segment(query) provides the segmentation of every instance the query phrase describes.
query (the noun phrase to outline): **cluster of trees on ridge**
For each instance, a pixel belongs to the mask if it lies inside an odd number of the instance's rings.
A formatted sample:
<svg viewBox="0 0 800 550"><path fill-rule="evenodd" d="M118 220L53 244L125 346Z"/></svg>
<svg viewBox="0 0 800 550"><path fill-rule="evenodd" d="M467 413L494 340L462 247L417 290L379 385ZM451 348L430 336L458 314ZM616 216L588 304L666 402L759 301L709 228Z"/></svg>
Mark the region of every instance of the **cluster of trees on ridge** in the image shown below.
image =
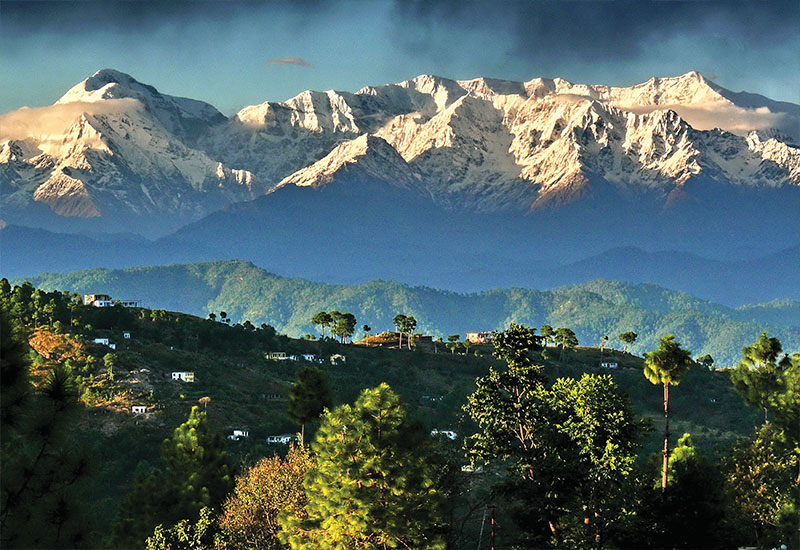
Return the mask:
<svg viewBox="0 0 800 550"><path fill-rule="evenodd" d="M730 374L736 388L750 404L765 410L765 423L755 435L716 460L702 455L686 433L669 449L669 391L693 364L688 353L669 335L645 358L645 376L664 391L666 448L655 464L636 460L638 444L647 426L634 418L626 396L608 375L547 380L536 361L547 341L533 329L513 324L493 337L494 355L504 363L476 381L477 388L463 407L478 429L463 441L463 455L445 440L437 440L408 419L400 398L385 384L364 391L354 404L332 408L324 373L316 369L302 371L289 397L292 416L304 424L320 416L318 433L311 445L295 448L284 458L266 458L237 475L219 436L209 429L205 413L197 407L162 445L162 467L140 474L108 543L122 547L175 548L443 548L477 542L459 539L459 511L453 505L455 495L469 493L482 467L500 474L487 502L504 503L510 522L502 527L517 547L726 547L749 544L767 547L794 543L800 518L796 504L800 485L800 445L796 428L800 419L800 355L782 355L781 342L765 333L743 352L742 364ZM86 547L76 487L88 473L87 460L68 445L69 424L78 410L74 373L55 369L44 385L34 388L27 376L30 358L19 321L11 311L18 303L9 289L2 299L2 534L4 547ZM47 322L43 308L50 301L40 299L27 319L32 323ZM473 467L462 471L467 460Z"/></svg>

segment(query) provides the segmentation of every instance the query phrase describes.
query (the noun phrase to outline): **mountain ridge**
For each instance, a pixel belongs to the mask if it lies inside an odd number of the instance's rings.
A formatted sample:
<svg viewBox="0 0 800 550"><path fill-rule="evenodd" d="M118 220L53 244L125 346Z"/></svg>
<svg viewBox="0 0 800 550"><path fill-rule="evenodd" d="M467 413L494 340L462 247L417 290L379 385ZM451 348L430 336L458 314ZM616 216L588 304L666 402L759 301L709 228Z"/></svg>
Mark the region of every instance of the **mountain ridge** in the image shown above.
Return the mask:
<svg viewBox="0 0 800 550"><path fill-rule="evenodd" d="M662 334L673 332L696 356L711 352L722 367L740 359L740 348L755 340L763 329L780 337L786 351L800 349L800 318L796 317L798 302L783 302L773 307L767 304L735 309L651 284L628 284L612 281L595 280L589 283L544 290L509 288L466 294L386 281L371 281L356 285L339 285L278 276L248 262L224 261L217 262L111 270L103 269L28 278L35 286L47 289L67 289L80 292L104 292L118 298L134 298L144 300L146 307L170 309L204 316L210 311L225 310L234 322L249 320L257 325L266 322L282 332L298 337L314 331L309 318L319 310L336 309L353 312L361 323L366 323L378 330L390 330L392 317L399 312L416 316L421 330L443 336L474 330L500 329L513 320L537 327L545 323L573 328L582 342L592 346L606 334L612 339L622 332L634 329L641 337L632 350L637 353L653 348Z"/></svg>
<svg viewBox="0 0 800 550"><path fill-rule="evenodd" d="M399 83L365 87L355 93L305 91L288 100L245 107L229 120L208 103L166 95L120 71L105 68L73 87L54 105L2 114L5 129L0 139L0 185L6 221L62 230L128 230L133 220L144 235L162 235L228 204L254 199L289 183L319 188L359 163L370 162L371 155L352 155L336 166L320 167L345 150L358 150L363 140L382 139L400 155L383 167L382 180L403 184L418 178L420 192L450 207L494 211L555 207L584 198L592 179L605 179L616 192L644 186L669 204L685 196L685 182L698 177L740 186L800 186L800 150L789 141L800 142L800 108L751 94L742 95L720 88L695 72L622 88L537 78L522 83L485 78L457 81L426 74ZM372 176L379 170L363 167Z"/></svg>

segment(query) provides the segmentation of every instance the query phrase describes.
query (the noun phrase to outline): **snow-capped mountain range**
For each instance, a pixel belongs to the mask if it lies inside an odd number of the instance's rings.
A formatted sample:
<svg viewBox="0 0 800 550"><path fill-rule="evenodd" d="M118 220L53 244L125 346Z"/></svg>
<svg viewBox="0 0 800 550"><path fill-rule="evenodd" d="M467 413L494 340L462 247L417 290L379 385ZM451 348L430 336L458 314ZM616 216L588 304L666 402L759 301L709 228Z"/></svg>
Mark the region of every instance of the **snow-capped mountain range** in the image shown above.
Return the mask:
<svg viewBox="0 0 800 550"><path fill-rule="evenodd" d="M644 193L658 197L666 206L684 198L686 184L697 178L741 188L800 187L800 106L752 94L730 92L694 72L672 78L656 78L629 88L574 84L557 78L514 82L481 78L459 82L426 74L397 84L363 88L356 93L306 91L287 101L248 106L229 119L207 103L165 95L123 73L105 68L75 86L52 106L20 109L0 116L0 194L5 222L63 230L71 222L92 219L96 230L130 230L151 235L164 233L230 204L249 200L288 187L321 188L348 174L412 190L450 207L486 212L535 210L578 201L599 181L626 196Z"/></svg>

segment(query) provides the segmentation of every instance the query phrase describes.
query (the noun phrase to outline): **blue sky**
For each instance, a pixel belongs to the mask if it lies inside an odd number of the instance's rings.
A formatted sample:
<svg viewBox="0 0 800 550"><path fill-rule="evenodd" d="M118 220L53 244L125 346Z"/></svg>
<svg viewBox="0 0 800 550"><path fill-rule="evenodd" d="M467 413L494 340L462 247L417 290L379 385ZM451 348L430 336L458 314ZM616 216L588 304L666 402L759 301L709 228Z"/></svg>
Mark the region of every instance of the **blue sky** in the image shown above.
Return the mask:
<svg viewBox="0 0 800 550"><path fill-rule="evenodd" d="M230 1L226 2L69 2L14 2L0 1L0 113L20 107L51 104L72 86L102 67L116 68L167 93L205 100L229 115L246 105L288 98L305 89L354 91L365 85L397 82L426 72L459 79L481 76L521 80L537 77L561 77L576 82L631 85L655 76L672 76L696 69L728 89L760 93L775 99L800 103L800 2L683 1L549 1L491 2L406 0L321 2L306 0L291 2ZM312 66L268 62L282 58L300 58Z"/></svg>

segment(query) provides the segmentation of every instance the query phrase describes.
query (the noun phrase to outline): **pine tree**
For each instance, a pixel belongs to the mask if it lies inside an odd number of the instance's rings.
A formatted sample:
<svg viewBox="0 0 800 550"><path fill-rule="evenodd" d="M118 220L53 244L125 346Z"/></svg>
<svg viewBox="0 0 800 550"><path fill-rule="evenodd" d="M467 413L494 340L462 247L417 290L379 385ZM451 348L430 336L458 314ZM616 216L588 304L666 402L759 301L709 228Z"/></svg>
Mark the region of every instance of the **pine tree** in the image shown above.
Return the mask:
<svg viewBox="0 0 800 550"><path fill-rule="evenodd" d="M426 450L430 444L422 429L412 430L406 419L406 414L398 396L384 383L376 388L363 391L354 406L344 405L326 413L313 445L315 464L304 482L308 500L306 518L296 515L285 515L280 519L283 529L279 537L293 549L325 549L348 550L354 548L397 548L434 549L445 548L441 532L442 512L440 495L435 488L435 474L432 464L426 460Z"/></svg>
<svg viewBox="0 0 800 550"><path fill-rule="evenodd" d="M0 542L3 548L64 548L86 546L87 526L76 491L88 470L88 460L77 452L70 440L70 431L80 411L76 386L70 372L63 367L55 367L41 387L34 387L28 377L28 344L21 327L11 319L4 304L0 309L0 369L1 443L2 475L0 479Z"/></svg>
<svg viewBox="0 0 800 550"><path fill-rule="evenodd" d="M296 382L291 389L289 395L289 416L301 423L301 445L304 445L305 423L318 418L324 410L332 405L332 395L325 376L321 370L315 367L307 367L300 371Z"/></svg>
<svg viewBox="0 0 800 550"><path fill-rule="evenodd" d="M161 454L166 465L165 480L173 493L175 501L173 510L180 520L195 517L203 506L215 507L219 505L233 486L233 473L219 435L211 433L206 420L206 413L194 406L187 421L175 429L172 437L165 440L162 444Z"/></svg>

